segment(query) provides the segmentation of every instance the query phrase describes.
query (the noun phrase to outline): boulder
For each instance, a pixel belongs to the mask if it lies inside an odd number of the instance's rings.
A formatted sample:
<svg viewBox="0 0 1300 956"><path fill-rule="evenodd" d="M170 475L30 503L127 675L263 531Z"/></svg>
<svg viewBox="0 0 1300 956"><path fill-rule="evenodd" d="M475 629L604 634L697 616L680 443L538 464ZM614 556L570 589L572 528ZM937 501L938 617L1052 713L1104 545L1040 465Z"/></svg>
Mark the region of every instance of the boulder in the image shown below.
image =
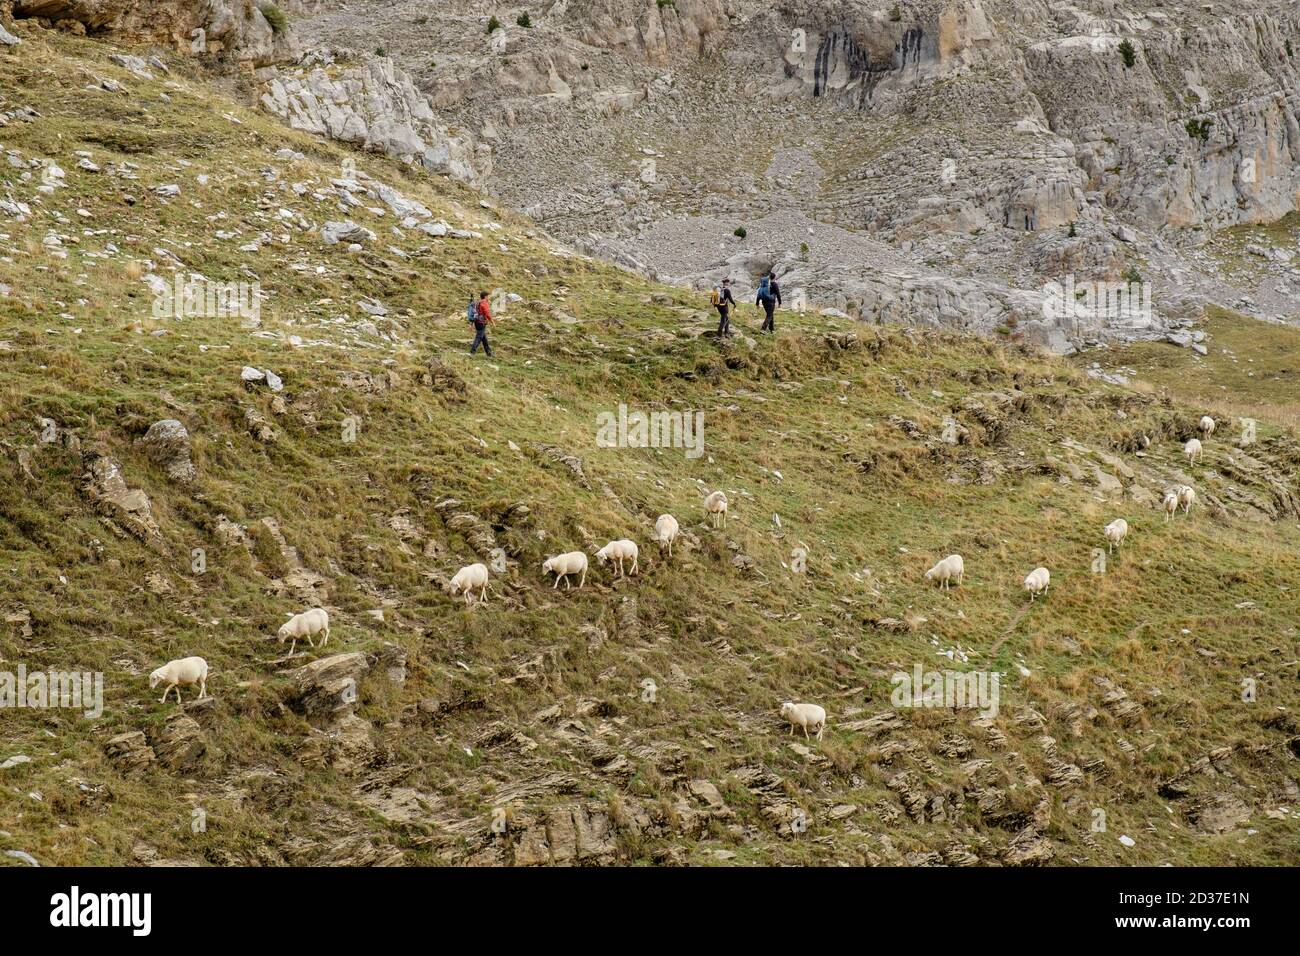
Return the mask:
<svg viewBox="0 0 1300 956"><path fill-rule="evenodd" d="M197 474L191 458L189 433L182 423L173 419L166 419L154 423L143 437L137 440L148 458L163 468L171 480L186 484L194 480Z"/></svg>

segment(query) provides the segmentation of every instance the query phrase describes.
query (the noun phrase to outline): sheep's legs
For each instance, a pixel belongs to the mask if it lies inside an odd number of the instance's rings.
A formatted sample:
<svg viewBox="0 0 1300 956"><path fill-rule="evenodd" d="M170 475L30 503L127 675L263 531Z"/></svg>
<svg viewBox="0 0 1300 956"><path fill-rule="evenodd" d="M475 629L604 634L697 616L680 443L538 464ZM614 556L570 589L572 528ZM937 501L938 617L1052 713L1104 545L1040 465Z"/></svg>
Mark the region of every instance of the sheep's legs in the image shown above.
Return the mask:
<svg viewBox="0 0 1300 956"><path fill-rule="evenodd" d="M634 575L638 572L638 559L634 558L633 560L631 572Z"/></svg>
<svg viewBox="0 0 1300 956"><path fill-rule="evenodd" d="M816 734L816 739L821 740L824 729L824 722L823 724L819 724L817 733Z"/></svg>
<svg viewBox="0 0 1300 956"><path fill-rule="evenodd" d="M198 699L202 699L207 696L206 691L206 678L201 679L200 693Z"/></svg>
<svg viewBox="0 0 1300 956"><path fill-rule="evenodd" d="M806 740L810 739L809 736L806 723L801 725Z"/></svg>
<svg viewBox="0 0 1300 956"><path fill-rule="evenodd" d="M586 567L582 572L579 586L580 590L585 584Z"/></svg>

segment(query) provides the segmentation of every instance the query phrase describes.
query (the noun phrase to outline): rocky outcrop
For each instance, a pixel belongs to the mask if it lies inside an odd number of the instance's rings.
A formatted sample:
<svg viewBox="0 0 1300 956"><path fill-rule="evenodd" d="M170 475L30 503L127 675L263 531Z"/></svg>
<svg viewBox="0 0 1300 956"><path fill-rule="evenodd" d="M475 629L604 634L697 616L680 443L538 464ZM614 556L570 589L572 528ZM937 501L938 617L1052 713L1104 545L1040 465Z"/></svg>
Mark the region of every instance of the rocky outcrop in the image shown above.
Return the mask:
<svg viewBox="0 0 1300 956"><path fill-rule="evenodd" d="M143 437L137 440L149 458L164 469L170 479L183 484L193 481L196 476L196 470L192 461L189 434L183 423L173 419L166 419L154 423Z"/></svg>
<svg viewBox="0 0 1300 956"><path fill-rule="evenodd" d="M292 127L417 163L428 169L473 184L479 184L490 169L490 148L479 149L467 134L453 134L439 122L427 98L416 87L410 77L386 57L368 57L358 64L341 70L328 70L324 67L277 75L271 79L260 101L268 111L284 120Z"/></svg>
<svg viewBox="0 0 1300 956"><path fill-rule="evenodd" d="M129 487L123 475L120 463L101 446L93 445L86 450L82 480L82 491L94 502L96 509L106 520L157 550L162 550L163 544L160 530L153 515L150 499L143 489Z"/></svg>
<svg viewBox="0 0 1300 956"><path fill-rule="evenodd" d="M36 18L61 26L75 25L77 32L111 37L116 42L164 45L187 55L214 62L248 62L259 67L295 59L298 53L291 28L283 13L270 2L255 3L250 0L73 0L13 0L13 15L22 18ZM269 18L266 11L275 7Z"/></svg>

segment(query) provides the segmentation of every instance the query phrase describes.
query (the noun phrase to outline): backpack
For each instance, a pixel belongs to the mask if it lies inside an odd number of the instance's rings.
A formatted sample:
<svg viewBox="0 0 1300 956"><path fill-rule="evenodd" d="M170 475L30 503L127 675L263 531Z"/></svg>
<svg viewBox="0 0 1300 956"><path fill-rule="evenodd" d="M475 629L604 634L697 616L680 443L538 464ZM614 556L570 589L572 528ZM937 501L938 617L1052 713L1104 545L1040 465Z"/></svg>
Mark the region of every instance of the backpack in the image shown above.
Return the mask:
<svg viewBox="0 0 1300 956"><path fill-rule="evenodd" d="M718 287L714 287L711 291L710 296L710 304L716 306L720 304L722 300L720 291Z"/></svg>
<svg viewBox="0 0 1300 956"><path fill-rule="evenodd" d="M467 321L471 324L476 324L478 317L478 306L476 301L472 297L469 301L467 308Z"/></svg>
<svg viewBox="0 0 1300 956"><path fill-rule="evenodd" d="M761 278L757 293L758 297L765 300L772 298L772 296L769 277L765 275Z"/></svg>

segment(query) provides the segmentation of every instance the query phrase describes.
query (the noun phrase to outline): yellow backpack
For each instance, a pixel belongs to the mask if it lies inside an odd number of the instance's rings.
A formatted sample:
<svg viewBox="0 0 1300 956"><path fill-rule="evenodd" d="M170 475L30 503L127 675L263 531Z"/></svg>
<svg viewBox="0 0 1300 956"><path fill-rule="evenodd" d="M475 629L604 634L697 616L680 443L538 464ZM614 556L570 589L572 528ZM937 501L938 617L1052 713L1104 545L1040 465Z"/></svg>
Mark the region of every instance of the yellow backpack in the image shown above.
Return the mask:
<svg viewBox="0 0 1300 956"><path fill-rule="evenodd" d="M719 305L721 301L721 294L718 288L714 287L711 291L710 296L710 303L713 307Z"/></svg>

